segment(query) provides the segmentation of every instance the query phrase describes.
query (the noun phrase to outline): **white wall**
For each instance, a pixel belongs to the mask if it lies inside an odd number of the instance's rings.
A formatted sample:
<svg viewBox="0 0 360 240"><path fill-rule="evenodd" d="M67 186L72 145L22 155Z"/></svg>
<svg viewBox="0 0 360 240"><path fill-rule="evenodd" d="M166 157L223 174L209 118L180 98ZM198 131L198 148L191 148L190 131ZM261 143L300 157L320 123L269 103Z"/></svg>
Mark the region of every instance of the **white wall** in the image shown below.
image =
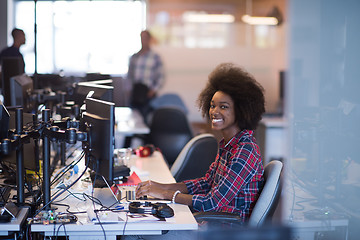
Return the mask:
<svg viewBox="0 0 360 240"><path fill-rule="evenodd" d="M167 92L177 93L181 96L189 110L189 117L190 121L202 121L201 115L197 108L196 101L199 93L205 86L209 73L219 64L223 62L232 62L244 67L249 72L262 84L265 89L266 106L267 112L275 112L277 107L279 92L279 71L286 69L286 57L285 48L260 49L250 48L236 47L221 49L196 49L180 48L162 47L158 46L154 48L162 57L165 64L167 78L166 83L161 93L169 93Z"/></svg>

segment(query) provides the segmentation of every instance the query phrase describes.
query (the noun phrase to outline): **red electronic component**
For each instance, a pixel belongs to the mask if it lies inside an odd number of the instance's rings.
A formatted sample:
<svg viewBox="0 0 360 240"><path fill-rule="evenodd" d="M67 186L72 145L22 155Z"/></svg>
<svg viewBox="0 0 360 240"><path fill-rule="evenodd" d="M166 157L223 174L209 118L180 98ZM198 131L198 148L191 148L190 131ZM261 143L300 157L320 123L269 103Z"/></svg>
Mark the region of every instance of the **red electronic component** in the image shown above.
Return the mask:
<svg viewBox="0 0 360 240"><path fill-rule="evenodd" d="M155 151L155 147L153 145L149 144L147 145L138 147L136 150L136 155L140 156L141 157L147 157L151 155Z"/></svg>

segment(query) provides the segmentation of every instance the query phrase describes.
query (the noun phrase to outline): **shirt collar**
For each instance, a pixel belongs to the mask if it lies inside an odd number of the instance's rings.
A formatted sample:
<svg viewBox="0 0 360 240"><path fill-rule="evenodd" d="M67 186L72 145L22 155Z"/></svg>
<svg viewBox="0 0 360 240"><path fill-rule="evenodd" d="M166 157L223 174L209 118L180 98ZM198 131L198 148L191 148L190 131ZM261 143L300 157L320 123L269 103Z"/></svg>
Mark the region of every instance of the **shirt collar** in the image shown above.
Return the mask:
<svg viewBox="0 0 360 240"><path fill-rule="evenodd" d="M242 137L247 136L252 136L253 134L253 130L249 130L245 129L246 130L242 130L236 134L234 136L228 143L225 143L225 141L223 137L221 141L220 140L219 146L222 148L224 148L228 146L232 146L235 143L240 141Z"/></svg>

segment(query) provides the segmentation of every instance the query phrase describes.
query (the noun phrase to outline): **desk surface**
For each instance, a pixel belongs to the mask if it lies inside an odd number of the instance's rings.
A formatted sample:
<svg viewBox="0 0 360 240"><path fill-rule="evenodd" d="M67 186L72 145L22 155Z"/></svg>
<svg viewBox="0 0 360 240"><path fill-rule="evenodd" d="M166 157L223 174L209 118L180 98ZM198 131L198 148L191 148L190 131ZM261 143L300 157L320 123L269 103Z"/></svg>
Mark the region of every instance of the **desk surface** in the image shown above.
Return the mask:
<svg viewBox="0 0 360 240"><path fill-rule="evenodd" d="M26 219L27 215L29 211L29 208L20 208L20 210L16 218L12 220L8 223L1 223L0 226L0 235L3 236L8 236L10 232L19 232L21 229L22 224L23 224Z"/></svg>
<svg viewBox="0 0 360 240"><path fill-rule="evenodd" d="M63 226L59 225L51 225L33 224L30 229L34 232L44 232L46 236L54 236L54 234L60 236L66 235L74 239L88 239L94 237L102 238L105 232L107 239L116 239L116 235L155 235L160 234L165 230L196 230L198 226L190 210L186 205L176 204L169 204L173 209L175 213L175 217L167 219L169 221L147 222L129 222L109 223L100 225L90 222L86 213L78 214L78 221L73 224L67 224ZM130 162L132 169L136 171L142 181L149 179L156 181L167 183L175 182L160 152L155 152L151 157L143 158L133 155ZM84 202L79 200L73 195L69 195L62 203L70 205L70 211L76 212L85 211L94 204L89 201ZM100 199L104 205L109 206L116 202L108 188L96 189L93 196ZM78 192L86 192L91 195L90 185L87 186L83 183L79 183L76 190ZM59 211L67 208L59 206ZM75 189L70 191L75 193Z"/></svg>
<svg viewBox="0 0 360 240"><path fill-rule="evenodd" d="M151 180L163 183L174 183L176 182L169 169L161 153L156 150L153 155L149 157L143 158L133 155L130 161L132 171L135 171L142 181Z"/></svg>

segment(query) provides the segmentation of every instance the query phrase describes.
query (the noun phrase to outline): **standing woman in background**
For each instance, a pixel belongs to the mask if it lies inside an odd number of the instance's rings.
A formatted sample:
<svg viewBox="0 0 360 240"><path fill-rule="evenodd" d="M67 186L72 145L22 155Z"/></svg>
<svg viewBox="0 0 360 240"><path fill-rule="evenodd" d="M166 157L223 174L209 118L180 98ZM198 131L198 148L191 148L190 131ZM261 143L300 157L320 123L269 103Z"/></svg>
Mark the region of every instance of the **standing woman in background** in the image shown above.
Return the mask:
<svg viewBox="0 0 360 240"><path fill-rule="evenodd" d="M171 200L177 203L186 204L195 211L206 211L236 213L241 217L242 221L247 221L258 198L264 182L263 175L263 166L259 148L253 135L253 130L255 130L265 110L263 88L251 75L236 65L229 63L219 64L209 76L208 82L198 99L199 107L203 115L210 121L212 129L220 131L223 137L219 144L218 155L204 177L173 184L165 184L149 181L140 183L137 188L136 197L151 196L158 198Z"/></svg>

